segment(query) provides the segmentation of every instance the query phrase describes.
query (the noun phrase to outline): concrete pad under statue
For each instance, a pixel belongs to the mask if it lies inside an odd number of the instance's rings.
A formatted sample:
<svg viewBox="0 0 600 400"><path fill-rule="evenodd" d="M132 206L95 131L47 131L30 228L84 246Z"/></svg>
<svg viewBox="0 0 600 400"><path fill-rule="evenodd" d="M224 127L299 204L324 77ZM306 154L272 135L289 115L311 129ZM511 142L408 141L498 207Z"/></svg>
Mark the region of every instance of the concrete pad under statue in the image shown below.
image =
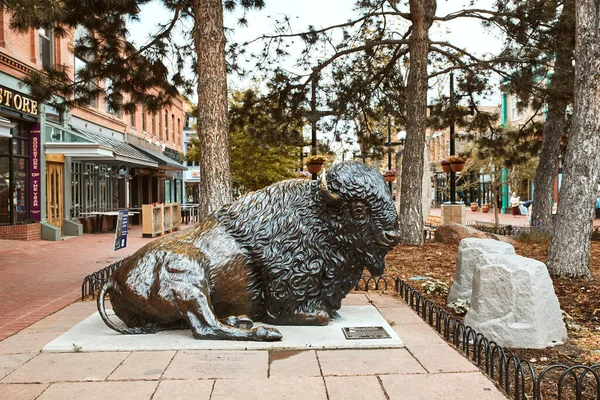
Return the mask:
<svg viewBox="0 0 600 400"><path fill-rule="evenodd" d="M98 314L95 313L45 346L41 351L48 352L91 352L114 351L147 351L193 349L231 350L282 349L296 350L315 349L353 349L376 348L398 348L405 347L402 340L374 306L344 306L338 311L340 318L332 320L327 326L278 326L256 323L255 326L271 326L277 328L283 336L283 340L272 342L220 340L196 340L189 329L163 331L153 334L120 334L107 327ZM347 339L342 328L352 328L354 327L382 327L390 338L364 339ZM112 319L118 319L108 310Z"/></svg>

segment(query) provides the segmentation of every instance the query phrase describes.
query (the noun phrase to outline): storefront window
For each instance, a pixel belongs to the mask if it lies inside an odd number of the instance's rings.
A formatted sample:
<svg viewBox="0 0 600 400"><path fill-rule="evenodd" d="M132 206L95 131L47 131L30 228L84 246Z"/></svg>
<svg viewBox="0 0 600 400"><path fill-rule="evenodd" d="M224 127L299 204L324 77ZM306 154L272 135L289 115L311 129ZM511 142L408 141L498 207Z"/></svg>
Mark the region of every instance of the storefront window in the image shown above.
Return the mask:
<svg viewBox="0 0 600 400"><path fill-rule="evenodd" d="M112 205L112 188L111 179L118 179L111 176L111 168L106 165L99 165L90 163L76 162L72 162L71 166L72 170L71 179L71 198L72 202L71 217L75 218L80 217L82 212L111 211L116 205Z"/></svg>
<svg viewBox="0 0 600 400"><path fill-rule="evenodd" d="M0 138L0 224L10 224L10 199L11 197L9 193L10 188L9 186L10 176L9 165L8 150L8 142L11 140L7 138Z"/></svg>
<svg viewBox="0 0 600 400"><path fill-rule="evenodd" d="M28 198L27 194L28 170L28 164L25 158L18 157L13 159L13 177L14 181L13 202L13 212L15 217L14 222L24 221L28 218L27 213L27 204Z"/></svg>
<svg viewBox="0 0 600 400"><path fill-rule="evenodd" d="M165 203L170 203L172 202L171 197L171 181L169 180L165 180Z"/></svg>
<svg viewBox="0 0 600 400"><path fill-rule="evenodd" d="M0 138L0 224L13 224L29 220L29 131L22 122L11 130L12 138Z"/></svg>

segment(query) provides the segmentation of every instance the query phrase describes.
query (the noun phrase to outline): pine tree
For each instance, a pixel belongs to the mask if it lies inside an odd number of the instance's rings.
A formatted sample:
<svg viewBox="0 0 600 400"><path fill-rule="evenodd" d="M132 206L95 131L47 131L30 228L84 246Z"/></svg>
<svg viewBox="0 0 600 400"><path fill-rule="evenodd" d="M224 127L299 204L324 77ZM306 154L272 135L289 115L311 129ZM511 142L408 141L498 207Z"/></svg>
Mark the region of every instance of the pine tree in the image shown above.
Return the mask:
<svg viewBox="0 0 600 400"><path fill-rule="evenodd" d="M201 150L200 215L204 217L232 199L227 111L227 94L223 8L232 10L239 6L244 9L263 8L264 0L187 0L162 0L162 4L171 15L170 21L160 27L143 46L137 48L126 40L128 33L126 21L138 19L141 6L151 0L64 0L59 2L51 0L3 0L3 6L11 15L11 28L26 32L29 28L52 27L55 33L64 36L78 28L83 28L86 34L74 44L73 51L77 57L86 60L84 67L75 73L62 66L48 68L39 73L35 72L23 81L30 86L32 95L39 101L50 104L61 110L77 105L87 105L92 97L103 95L110 109L131 112L141 103L150 111L159 110L178 94L176 87L182 88L187 95L192 93L194 80L186 77L183 72L188 65L197 75L198 113L198 134ZM179 46L173 39L175 28L183 21L192 19L194 23L193 32L182 32L192 39ZM169 55L173 57L177 70L171 76L163 61ZM109 91L97 83L110 78L112 85Z"/></svg>
<svg viewBox="0 0 600 400"><path fill-rule="evenodd" d="M553 236L550 244L547 264L550 273L560 276L592 279L589 267L590 255L590 239L592 228L594 202L596 197L596 188L600 174L600 158L597 153L600 146L600 85L600 4L594 0L575 0L576 22L574 104L572 125L563 170L563 180Z"/></svg>
<svg viewBox="0 0 600 400"><path fill-rule="evenodd" d="M356 1L357 17L345 23L319 29L310 26L305 32L295 33L288 30L289 16L282 19L277 33L259 38L265 42L263 53L254 55L261 73L270 65L274 65L269 84L271 95L280 97L282 104L299 108L309 102L308 87L319 77L319 100L323 109L320 115L330 115L330 119L321 123L321 128L339 136L352 128L357 132L362 150L383 145L386 117L391 117L398 127L405 127L407 133L402 164L402 184L400 198L400 229L403 243L418 245L423 243L422 187L421 182L424 165L424 153L427 119L427 92L430 80L458 68L468 77L477 75L480 83L487 80L485 65L491 65L487 60L478 58L446 41L431 41L429 31L433 23L469 17L488 18L494 15L493 11L468 8L445 16L436 16L437 0L412 0L405 2L386 0ZM300 39L305 46L298 61L307 71L305 75L294 75L277 66L275 61L288 56L289 42ZM236 56L244 56L245 45L236 43L228 49ZM487 85L480 85L478 90L484 90ZM478 121L484 119L483 112Z"/></svg>

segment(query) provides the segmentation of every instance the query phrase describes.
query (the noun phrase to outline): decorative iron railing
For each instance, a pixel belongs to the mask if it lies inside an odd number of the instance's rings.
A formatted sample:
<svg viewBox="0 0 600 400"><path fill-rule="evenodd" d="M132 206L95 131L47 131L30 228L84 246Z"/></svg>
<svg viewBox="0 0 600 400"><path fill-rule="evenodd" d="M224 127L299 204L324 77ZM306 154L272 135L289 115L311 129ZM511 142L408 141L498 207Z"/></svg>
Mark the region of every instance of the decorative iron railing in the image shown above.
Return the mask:
<svg viewBox="0 0 600 400"><path fill-rule="evenodd" d="M401 279L388 276L375 277L362 276L354 290L373 291L393 289L418 315L467 358L476 365L502 389L508 397L517 400L539 400L551 398L559 400L573 399L577 400L590 399L600 400L600 363L591 366L581 365L568 366L559 364L551 365L537 375L530 361L522 360L509 349L504 348L475 330L435 303Z"/></svg>
<svg viewBox="0 0 600 400"><path fill-rule="evenodd" d="M478 221L470 220L467 221L467 225L480 231L505 236L509 236L514 235L515 231L514 226L512 225L499 224L497 225L493 223Z"/></svg>
<svg viewBox="0 0 600 400"><path fill-rule="evenodd" d="M85 277L82 284L81 290L82 296L82 300L84 300L86 296L92 296L93 299L95 295L95 291L99 289L108 279L117 268L121 265L124 260L121 260Z"/></svg>
<svg viewBox="0 0 600 400"><path fill-rule="evenodd" d="M361 291L388 291L393 289L417 314L468 359L480 368L508 397L517 400L541 400L549 398L560 400L573 399L578 400L591 399L600 400L600 364L570 366L559 364L549 366L537 375L530 361L522 360L509 349L504 348L475 330L429 299L402 279L384 275L379 277L362 276L354 289ZM122 260L85 277L82 284L82 300L86 296L92 296L121 264Z"/></svg>

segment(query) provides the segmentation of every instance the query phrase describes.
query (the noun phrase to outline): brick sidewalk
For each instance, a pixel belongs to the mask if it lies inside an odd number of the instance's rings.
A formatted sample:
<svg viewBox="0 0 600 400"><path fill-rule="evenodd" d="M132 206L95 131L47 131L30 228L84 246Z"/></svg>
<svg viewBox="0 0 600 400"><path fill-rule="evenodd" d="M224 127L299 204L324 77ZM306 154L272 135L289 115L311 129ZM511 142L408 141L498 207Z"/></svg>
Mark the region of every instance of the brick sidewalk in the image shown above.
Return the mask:
<svg viewBox="0 0 600 400"><path fill-rule="evenodd" d="M185 399L256 399L375 400L396 399L419 400L441 399L448 400L501 400L506 399L475 366L452 348L410 308L398 298L373 293L348 295L343 305L375 305L404 341L406 348L284 351L279 350L241 351L200 350L67 353L39 353L43 346L95 311L94 302L77 302L37 323L0 343L0 399L23 400L62 400L84 396L88 399L170 400Z"/></svg>
<svg viewBox="0 0 600 400"><path fill-rule="evenodd" d="M129 230L127 247L118 251L113 251L114 233L89 234L60 241L24 241L0 240L0 341L41 319L65 307L80 298L82 281L84 277L134 253L134 252L152 239L142 238L141 227L133 225ZM184 230L189 226L183 226Z"/></svg>
<svg viewBox="0 0 600 400"><path fill-rule="evenodd" d="M468 207L465 207L466 211L466 218L467 222L472 221L479 221L483 222L494 223L495 219L493 211L484 214L481 210L474 212ZM520 215L518 216L512 216L512 214L503 214L499 213L499 223L505 225L528 226L527 216ZM440 216L441 214L441 208L431 208L429 215ZM600 227L600 219L593 219L593 227Z"/></svg>

